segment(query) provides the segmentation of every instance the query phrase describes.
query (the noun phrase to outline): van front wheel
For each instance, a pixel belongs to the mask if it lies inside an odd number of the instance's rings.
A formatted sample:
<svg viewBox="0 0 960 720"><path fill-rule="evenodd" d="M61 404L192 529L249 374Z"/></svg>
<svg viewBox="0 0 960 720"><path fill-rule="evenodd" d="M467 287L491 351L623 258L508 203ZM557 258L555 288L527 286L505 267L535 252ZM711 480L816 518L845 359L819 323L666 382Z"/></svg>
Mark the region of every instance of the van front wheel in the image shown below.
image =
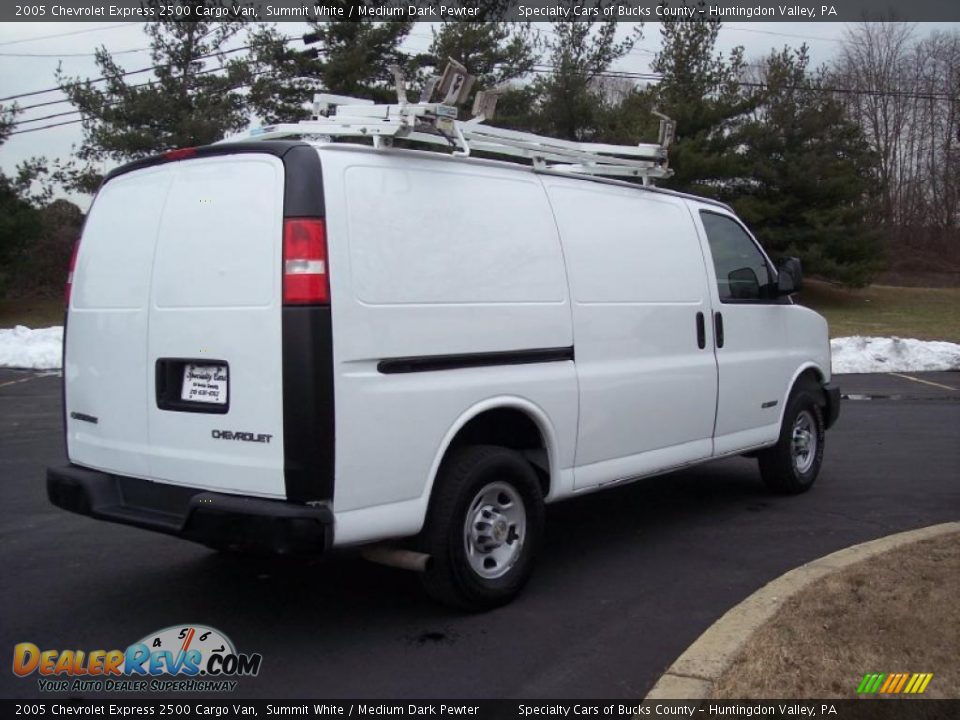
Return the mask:
<svg viewBox="0 0 960 720"><path fill-rule="evenodd" d="M468 446L455 451L442 465L420 544L423 550L431 555L431 563L421 577L428 593L441 602L474 611L490 609L507 603L518 594L531 575L535 557L542 538L544 522L544 508L541 488L534 470L519 453L505 448L490 446Z"/></svg>
<svg viewBox="0 0 960 720"><path fill-rule="evenodd" d="M780 494L799 494L810 489L818 476L822 462L824 448L825 432L822 404L822 392L813 382L805 382L796 387L788 402L784 415L779 439L776 445L758 454L760 471L763 480L769 489Z"/></svg>

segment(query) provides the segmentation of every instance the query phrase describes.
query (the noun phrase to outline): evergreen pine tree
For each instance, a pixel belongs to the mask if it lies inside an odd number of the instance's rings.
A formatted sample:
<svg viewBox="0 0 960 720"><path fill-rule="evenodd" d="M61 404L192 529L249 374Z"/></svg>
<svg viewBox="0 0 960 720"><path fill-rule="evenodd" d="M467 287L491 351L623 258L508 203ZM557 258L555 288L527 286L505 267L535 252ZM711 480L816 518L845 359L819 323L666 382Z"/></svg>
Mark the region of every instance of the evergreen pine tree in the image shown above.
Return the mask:
<svg viewBox="0 0 960 720"><path fill-rule="evenodd" d="M556 137L573 140L597 140L600 125L602 98L596 81L617 60L630 52L642 32L642 26L635 26L630 34L621 41L616 38L618 22L562 21L551 23L552 33L546 41L550 71L535 82L534 87L538 100L529 122L536 131Z"/></svg>
<svg viewBox="0 0 960 720"><path fill-rule="evenodd" d="M147 156L170 149L211 143L245 127L248 121L246 101L240 90L250 78L245 58L223 55L226 44L241 32L244 22L233 20L158 20L145 25L145 31L150 39L152 70L147 85L141 73L125 75L125 70L104 47L97 48L95 58L103 83L67 77L59 69L56 76L60 87L83 116L84 141L76 156L88 166L73 171L73 184L88 191L94 190L99 179L94 164L106 160L120 162ZM187 0L183 4L192 8L190 17L199 16L197 8L221 5L220 0Z"/></svg>
<svg viewBox="0 0 960 720"><path fill-rule="evenodd" d="M449 57L463 65L477 80L475 90L486 90L501 87L505 83L526 77L533 70L538 58L538 50L541 42L539 34L530 23L496 21L510 4L504 0L486 0L479 5L480 13L478 21L465 22L457 21L445 22L433 31L433 38L428 55L424 60L434 67L438 74L443 71Z"/></svg>
<svg viewBox="0 0 960 720"><path fill-rule="evenodd" d="M740 172L740 164L731 133L756 107L759 100L757 93L742 85L740 80L746 66L742 47L735 48L727 58L715 50L721 24L711 21L674 21L661 23L662 49L656 58L653 67L663 78L650 92L653 106L676 122L676 140L670 151L671 166L675 172L674 176L663 184L672 188L710 196L718 193L724 179ZM647 135L654 131L655 120L651 119Z"/></svg>
<svg viewBox="0 0 960 720"><path fill-rule="evenodd" d="M807 47L772 53L764 62L762 104L757 115L733 134L746 172L726 185L720 194L730 201L771 253L800 256L809 272L855 286L866 285L881 265L880 237L876 224L878 195L873 170L876 161L860 128L848 117L843 104L823 87L823 73L810 71Z"/></svg>
<svg viewBox="0 0 960 720"><path fill-rule="evenodd" d="M304 37L312 46L305 51L292 47L285 36L272 27L262 27L253 34L251 40L251 72L253 76L249 96L250 107L264 123L295 122L309 115L309 104L314 94L319 91L385 102L395 102L394 78L390 68L394 64L408 70L411 58L400 48L413 26L413 22L345 21L311 21ZM327 5L344 7L364 5L361 0L330 0Z"/></svg>

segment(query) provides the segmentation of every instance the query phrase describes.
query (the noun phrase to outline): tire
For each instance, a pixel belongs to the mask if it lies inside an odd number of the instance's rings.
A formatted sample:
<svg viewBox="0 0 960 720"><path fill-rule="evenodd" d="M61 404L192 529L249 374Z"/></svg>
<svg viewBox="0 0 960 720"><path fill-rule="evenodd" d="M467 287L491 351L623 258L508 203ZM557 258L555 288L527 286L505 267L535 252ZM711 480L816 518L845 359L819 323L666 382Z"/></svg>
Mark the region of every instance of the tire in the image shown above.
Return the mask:
<svg viewBox="0 0 960 720"><path fill-rule="evenodd" d="M439 471L425 526L418 543L421 550L431 555L431 562L420 578L427 593L444 604L471 611L487 610L509 603L529 580L542 539L545 514L541 487L533 468L519 453L505 448L490 446L468 446L455 450L443 463Z"/></svg>
<svg viewBox="0 0 960 720"><path fill-rule="evenodd" d="M777 445L758 453L761 477L768 488L775 493L787 495L799 494L808 491L817 479L822 463L825 435L825 427L823 415L823 393L814 381L802 380L794 389L787 403Z"/></svg>

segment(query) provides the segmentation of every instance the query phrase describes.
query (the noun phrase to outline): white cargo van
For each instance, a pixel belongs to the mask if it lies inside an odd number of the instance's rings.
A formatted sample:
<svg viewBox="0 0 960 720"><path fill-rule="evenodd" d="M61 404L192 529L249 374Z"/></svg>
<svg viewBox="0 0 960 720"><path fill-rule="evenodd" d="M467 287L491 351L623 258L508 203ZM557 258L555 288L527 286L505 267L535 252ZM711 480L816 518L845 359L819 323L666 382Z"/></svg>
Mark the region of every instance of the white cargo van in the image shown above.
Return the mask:
<svg viewBox="0 0 960 720"><path fill-rule="evenodd" d="M711 201L587 174L589 163L547 163L528 139L513 142L533 159L533 165L424 151L338 142L264 139L183 150L120 167L107 177L91 209L72 267L64 357L64 412L69 465L48 470L48 493L54 505L97 518L156 530L225 549L301 554L366 544L373 558L419 569L429 592L443 600L477 610L511 600L529 577L544 528L544 504L727 455L755 454L763 480L777 493L809 490L820 470L826 430L838 416L840 395L831 382L827 322L791 300L799 276L778 270L730 207ZM592 151L579 144L571 156L583 160Z"/></svg>

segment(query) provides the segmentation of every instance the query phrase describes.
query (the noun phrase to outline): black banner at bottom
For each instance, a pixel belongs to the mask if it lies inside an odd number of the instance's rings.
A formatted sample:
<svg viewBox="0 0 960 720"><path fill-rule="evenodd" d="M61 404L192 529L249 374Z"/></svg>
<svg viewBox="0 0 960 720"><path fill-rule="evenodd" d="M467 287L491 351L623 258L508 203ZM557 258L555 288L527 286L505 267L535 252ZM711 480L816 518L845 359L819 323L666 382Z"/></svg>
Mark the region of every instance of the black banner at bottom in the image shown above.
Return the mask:
<svg viewBox="0 0 960 720"><path fill-rule="evenodd" d="M776 719L819 718L843 720L874 719L934 720L960 718L960 700L942 700L911 698L871 699L852 700L765 700L639 701L609 700L558 701L524 700L432 700L428 701L358 700L200 700L94 700L86 699L0 700L0 717L46 718L51 717L78 718L88 717L131 718L352 718L359 720L390 718L454 718L483 719L520 718L530 720L569 718L573 720L608 718L704 718L769 718Z"/></svg>

